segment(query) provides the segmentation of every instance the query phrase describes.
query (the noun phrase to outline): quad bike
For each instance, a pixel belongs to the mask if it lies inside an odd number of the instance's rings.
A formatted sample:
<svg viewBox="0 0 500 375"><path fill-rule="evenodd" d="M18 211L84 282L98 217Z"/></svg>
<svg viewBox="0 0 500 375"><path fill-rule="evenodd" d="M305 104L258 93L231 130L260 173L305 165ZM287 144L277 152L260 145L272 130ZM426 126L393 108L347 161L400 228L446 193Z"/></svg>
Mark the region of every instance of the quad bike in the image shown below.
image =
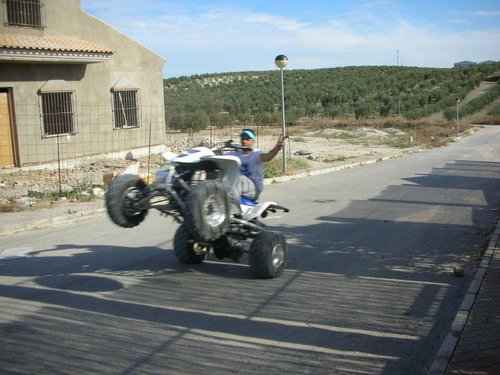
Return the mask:
<svg viewBox="0 0 500 375"><path fill-rule="evenodd" d="M248 253L250 269L257 278L276 278L284 271L287 258L287 245L283 235L269 230L259 219L267 216L269 212L283 211L288 213L288 209L274 202L258 203L243 197L239 197L235 188L240 174L240 159L235 156L221 154L224 150L245 149L227 140L222 146L214 148L199 146L178 154L165 152L161 155L166 161L161 165L169 167L157 171L154 184L149 185L136 174L122 174L112 181L106 194L106 207L109 216L114 223L125 228L135 227L143 221L149 209L153 208L168 216L172 216L180 224L174 236L173 247L174 254L180 262L188 264L202 263L211 249L218 259L229 258L238 262L244 253Z"/></svg>

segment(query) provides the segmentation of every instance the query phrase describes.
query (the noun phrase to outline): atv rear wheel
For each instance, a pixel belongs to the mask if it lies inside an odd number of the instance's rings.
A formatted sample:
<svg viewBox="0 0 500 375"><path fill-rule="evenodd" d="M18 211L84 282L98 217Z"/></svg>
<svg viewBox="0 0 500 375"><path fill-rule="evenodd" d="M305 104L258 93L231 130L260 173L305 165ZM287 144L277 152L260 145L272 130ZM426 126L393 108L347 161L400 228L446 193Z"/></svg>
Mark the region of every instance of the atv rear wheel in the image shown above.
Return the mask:
<svg viewBox="0 0 500 375"><path fill-rule="evenodd" d="M139 176L130 174L125 174L117 177L111 182L105 196L107 212L112 221L119 226L125 228L130 228L139 225L144 219L148 211L147 209L138 209L134 206L137 198L142 196L146 189L146 184Z"/></svg>
<svg viewBox="0 0 500 375"><path fill-rule="evenodd" d="M207 180L201 182L193 187L188 198L187 205L187 211L184 216L186 223L195 239L202 241L212 241L222 236L225 232L229 224L229 218L230 214L229 205L229 199L223 184L219 181Z"/></svg>
<svg viewBox="0 0 500 375"><path fill-rule="evenodd" d="M262 231L252 242L249 253L249 259L250 269L254 275L260 278L274 278L280 276L285 269L287 257L287 246L285 238L281 234L268 231Z"/></svg>
<svg viewBox="0 0 500 375"><path fill-rule="evenodd" d="M188 230L185 225L180 225L177 230L174 237L174 254L178 260L182 263L189 264L195 264L202 263L206 257L208 249L206 245L196 242L193 238Z"/></svg>

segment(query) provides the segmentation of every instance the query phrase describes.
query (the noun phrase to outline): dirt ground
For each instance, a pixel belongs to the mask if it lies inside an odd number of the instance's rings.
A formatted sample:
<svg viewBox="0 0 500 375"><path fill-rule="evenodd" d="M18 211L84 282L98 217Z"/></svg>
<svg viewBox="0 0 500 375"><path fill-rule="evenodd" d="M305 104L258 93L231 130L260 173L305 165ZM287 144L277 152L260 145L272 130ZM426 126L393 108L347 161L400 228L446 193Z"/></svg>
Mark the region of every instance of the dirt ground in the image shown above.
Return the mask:
<svg viewBox="0 0 500 375"><path fill-rule="evenodd" d="M413 145L406 134L396 129L389 128L380 130L365 127L354 130L347 130L327 129L316 131L306 132L298 136L291 136L287 143L289 157L306 159L310 169L317 169L372 160L379 160L406 155L421 149L421 146Z"/></svg>

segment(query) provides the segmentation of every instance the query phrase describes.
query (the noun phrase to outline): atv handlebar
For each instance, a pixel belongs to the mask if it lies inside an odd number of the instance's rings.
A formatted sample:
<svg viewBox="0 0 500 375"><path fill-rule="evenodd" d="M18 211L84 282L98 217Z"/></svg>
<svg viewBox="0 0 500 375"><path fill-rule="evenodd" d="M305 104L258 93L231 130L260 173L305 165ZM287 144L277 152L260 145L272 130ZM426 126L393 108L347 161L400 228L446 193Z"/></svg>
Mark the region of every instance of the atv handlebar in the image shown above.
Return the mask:
<svg viewBox="0 0 500 375"><path fill-rule="evenodd" d="M241 145L237 144L234 144L232 138L231 140L224 141L222 146L212 148L213 151L223 151L228 149L231 150L254 151L253 150L253 149L249 147L245 147Z"/></svg>

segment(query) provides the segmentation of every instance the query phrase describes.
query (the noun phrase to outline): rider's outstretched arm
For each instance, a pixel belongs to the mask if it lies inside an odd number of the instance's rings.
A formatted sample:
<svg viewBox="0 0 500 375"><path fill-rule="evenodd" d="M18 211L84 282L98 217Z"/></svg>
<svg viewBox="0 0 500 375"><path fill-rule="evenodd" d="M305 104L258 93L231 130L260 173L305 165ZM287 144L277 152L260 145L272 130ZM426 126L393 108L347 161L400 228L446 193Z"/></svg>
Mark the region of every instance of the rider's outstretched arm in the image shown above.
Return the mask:
<svg viewBox="0 0 500 375"><path fill-rule="evenodd" d="M276 144L270 151L266 153L262 153L260 156L262 162L267 162L273 159L283 147L284 145L284 140L282 135L280 135Z"/></svg>

